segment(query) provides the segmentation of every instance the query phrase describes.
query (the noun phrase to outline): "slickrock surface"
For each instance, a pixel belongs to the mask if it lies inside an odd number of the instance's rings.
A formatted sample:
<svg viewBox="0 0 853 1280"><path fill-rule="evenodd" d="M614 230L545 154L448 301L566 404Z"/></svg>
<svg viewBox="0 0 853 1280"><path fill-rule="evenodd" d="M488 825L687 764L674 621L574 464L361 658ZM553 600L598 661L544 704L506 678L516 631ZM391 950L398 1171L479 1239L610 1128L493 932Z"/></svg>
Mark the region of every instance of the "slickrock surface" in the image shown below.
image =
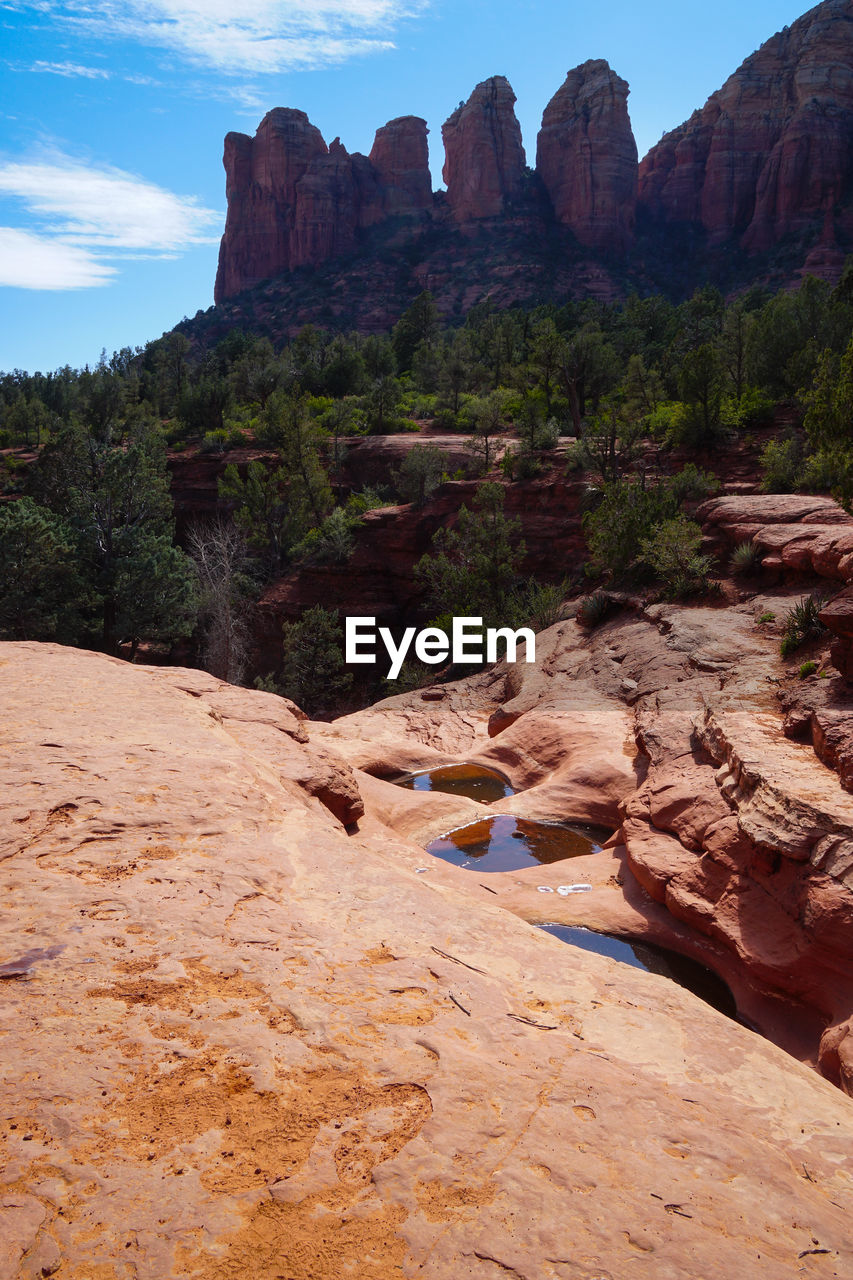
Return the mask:
<svg viewBox="0 0 853 1280"><path fill-rule="evenodd" d="M545 109L537 146L537 170L550 196L557 219L572 230L582 244L598 249L625 251L632 242L637 194L637 149L627 109L628 83L615 74L605 60L593 60L573 69Z"/></svg>
<svg viewBox="0 0 853 1280"><path fill-rule="evenodd" d="M545 1278L847 1275L852 1261L851 1102L813 1072L666 981L570 949L502 909L500 899L418 871L428 857L375 813L368 793L390 784L352 774L286 702L228 687L196 672L144 669L56 646L0 645L3 744L0 955L3 1036L0 1276L139 1280L428 1276ZM459 692L446 722L488 746L488 720L504 691L518 710L533 688L491 689L482 680L469 712ZM548 778L560 753L521 732L532 706L491 741L511 743L527 776ZM612 800L629 780L634 760L616 767L627 716L622 704L604 713L602 759L613 764ZM414 694L424 711L405 715L410 738L436 724L434 703ZM368 815L346 831L327 804L357 812L361 793ZM554 785L584 792L580 759ZM554 645L552 684L575 680ZM337 744L355 740L352 723L337 729ZM325 770L324 805L310 781ZM542 725L555 709L541 699Z"/></svg>
<svg viewBox="0 0 853 1280"><path fill-rule="evenodd" d="M826 0L762 45L686 123L669 133L647 154L640 167L639 198L652 216L700 224L712 237L723 241L737 236L746 249L767 249L784 237L810 228L819 231L827 248L833 248L836 223L849 234L853 220L848 188L853 168L853 4L850 0Z"/></svg>
<svg viewBox="0 0 853 1280"><path fill-rule="evenodd" d="M792 740L780 689L787 668L778 655L779 635L756 623L765 611L782 618L798 595L769 595L734 608L653 606L641 612L622 611L589 636L569 621L537 637L538 670L517 666L447 689L403 696L316 731L357 767L387 778L394 760L403 769L460 759L501 768L521 793L492 807L528 817L575 819L615 829L611 862L589 859L556 875L594 883L595 892L546 905L557 920L662 941L669 926L673 945L712 964L734 989L742 1013L769 1036L853 1093L853 921L853 799L846 787L849 705L836 698L814 715L814 745ZM428 795L404 804L384 797L386 822L408 835L428 839L471 818L458 803ZM488 887L528 920L544 918L518 888L548 873L542 871L489 875Z"/></svg>
<svg viewBox="0 0 853 1280"><path fill-rule="evenodd" d="M455 110L441 128L446 153L443 176L447 189L447 198L455 218L460 222L501 215L522 190L526 164L520 127L514 112L515 94L505 77L497 76L477 85L466 103Z"/></svg>

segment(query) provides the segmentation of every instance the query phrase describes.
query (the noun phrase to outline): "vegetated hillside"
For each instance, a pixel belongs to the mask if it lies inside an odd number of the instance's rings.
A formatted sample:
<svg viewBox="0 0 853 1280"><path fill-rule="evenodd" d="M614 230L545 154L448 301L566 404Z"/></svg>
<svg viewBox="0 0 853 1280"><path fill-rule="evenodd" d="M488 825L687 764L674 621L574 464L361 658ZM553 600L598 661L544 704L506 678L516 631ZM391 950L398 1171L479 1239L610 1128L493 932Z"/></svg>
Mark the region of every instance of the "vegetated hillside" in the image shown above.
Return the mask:
<svg viewBox="0 0 853 1280"><path fill-rule="evenodd" d="M729 294L759 282L775 288L797 282L806 271L837 283L853 232L853 0L825 0L750 56L703 108L658 143L639 165L627 108L628 86L603 60L589 60L571 71L544 111L534 168L527 167L510 84L499 75L480 84L443 125L445 192L430 193L426 121L405 116L380 128L369 157L349 154L337 138L328 146L302 111L277 107L266 115L254 136L230 133L225 144L228 208L216 286L217 306L180 326L198 345L208 347L235 326L248 327L280 343L306 323L378 333L393 324L421 290L429 288L444 319L457 322L486 297L499 307L660 292L678 301L709 282Z"/></svg>
<svg viewBox="0 0 853 1280"><path fill-rule="evenodd" d="M727 568L709 561L691 514L698 500L719 488L850 492L847 399L853 375L853 305L848 276L836 290L810 277L798 291L769 297L759 289L730 305L708 288L677 306L658 296L612 304L586 302L529 311L479 306L456 328L444 327L430 294L423 293L384 337L307 328L278 350L266 338L236 330L203 355L179 332L79 373L4 376L0 382L4 460L1 630L11 638L60 639L129 655L150 645L235 681L266 677L318 715L382 695L381 672L347 671L341 661L340 614L371 612L393 628L461 613L544 626L565 599L596 585L673 597L701 596ZM431 678L431 670L415 663L403 673L409 684Z"/></svg>

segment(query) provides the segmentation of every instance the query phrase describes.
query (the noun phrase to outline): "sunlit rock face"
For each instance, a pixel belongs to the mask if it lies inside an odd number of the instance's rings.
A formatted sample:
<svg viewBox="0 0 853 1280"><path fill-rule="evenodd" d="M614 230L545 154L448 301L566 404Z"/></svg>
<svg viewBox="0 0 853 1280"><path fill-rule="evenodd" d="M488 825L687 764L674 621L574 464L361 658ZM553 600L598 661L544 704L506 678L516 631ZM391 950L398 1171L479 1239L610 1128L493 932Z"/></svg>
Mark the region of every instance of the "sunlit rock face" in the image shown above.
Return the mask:
<svg viewBox="0 0 853 1280"><path fill-rule="evenodd" d="M639 199L653 218L700 224L713 240L739 239L747 250L766 250L788 235L814 227L831 243L837 228L849 233L853 217L848 191L853 171L853 3L849 0L827 0L763 44L688 121L665 136L640 165Z"/></svg>
<svg viewBox="0 0 853 1280"><path fill-rule="evenodd" d="M302 111L277 107L265 116L254 138L236 132L226 135L224 154L228 214L220 251L215 297L220 302L266 279L303 266L313 266L353 251L359 231L391 217L421 215L432 205L426 123L417 117L402 117L378 129L370 157L349 153L337 137L328 147L321 134Z"/></svg>
<svg viewBox="0 0 853 1280"><path fill-rule="evenodd" d="M468 100L453 112L441 129L446 154L443 175L447 190L447 198L456 220L462 222L501 215L522 190L525 176L525 158L520 127L514 112L515 94L505 77L496 76L477 85Z"/></svg>

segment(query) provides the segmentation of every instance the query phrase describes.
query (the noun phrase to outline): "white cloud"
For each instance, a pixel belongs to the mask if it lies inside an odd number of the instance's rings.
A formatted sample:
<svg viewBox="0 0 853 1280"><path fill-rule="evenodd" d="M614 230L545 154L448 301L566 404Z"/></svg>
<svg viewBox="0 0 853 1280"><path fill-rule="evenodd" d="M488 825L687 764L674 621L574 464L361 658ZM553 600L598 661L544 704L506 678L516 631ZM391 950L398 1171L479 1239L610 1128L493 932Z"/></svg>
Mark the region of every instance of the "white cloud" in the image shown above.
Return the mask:
<svg viewBox="0 0 853 1280"><path fill-rule="evenodd" d="M30 69L37 72L49 73L68 78L111 79L111 72L101 68L94 68L71 62L56 62L36 61Z"/></svg>
<svg viewBox="0 0 853 1280"><path fill-rule="evenodd" d="M254 0L250 7L244 0L19 0L17 7L37 9L75 27L103 38L130 38L146 45L163 46L190 60L224 74L275 73L291 70L307 70L337 64L351 57L393 48L390 37L400 21L422 10L430 0Z"/></svg>
<svg viewBox="0 0 853 1280"><path fill-rule="evenodd" d="M0 166L0 192L23 200L31 212L49 220L53 232L68 242L107 249L178 250L194 244L211 242L210 227L221 222L221 215L200 206L190 197L182 197L126 172L111 168L100 169L87 166L68 157L61 156L49 163L8 163Z"/></svg>
<svg viewBox="0 0 853 1280"><path fill-rule="evenodd" d="M116 273L114 268L98 260L88 251L52 238L16 228L0 227L0 286L16 287L34 290L67 290L92 287L107 284Z"/></svg>
<svg viewBox="0 0 853 1280"><path fill-rule="evenodd" d="M106 283L116 272L103 258L159 258L176 254L198 244L216 243L223 216L198 204L193 198L181 196L119 169L91 167L59 154L44 162L11 162L0 165L0 194L23 202L31 218L30 230L7 229L0 243L0 282L34 288L77 288ZM18 241L23 252L20 265L15 260L14 247Z"/></svg>

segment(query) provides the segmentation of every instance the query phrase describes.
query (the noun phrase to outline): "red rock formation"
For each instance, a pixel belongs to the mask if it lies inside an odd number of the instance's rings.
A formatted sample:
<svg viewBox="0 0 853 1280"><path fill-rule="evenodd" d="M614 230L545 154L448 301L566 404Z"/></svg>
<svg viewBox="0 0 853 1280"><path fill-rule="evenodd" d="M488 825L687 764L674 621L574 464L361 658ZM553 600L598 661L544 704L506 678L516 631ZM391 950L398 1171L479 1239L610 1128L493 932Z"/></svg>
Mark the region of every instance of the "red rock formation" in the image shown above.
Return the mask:
<svg viewBox="0 0 853 1280"><path fill-rule="evenodd" d="M358 231L390 216L423 215L432 202L425 122L410 116L391 122L377 133L370 159L358 154L350 155L337 138L327 147L319 131L302 111L278 108L266 115L254 139L233 132L226 136L224 157L228 214L221 246L215 293L217 303L274 275L305 265L315 265L354 249Z"/></svg>
<svg viewBox="0 0 853 1280"><path fill-rule="evenodd" d="M432 206L432 186L430 174L426 122L419 117L408 116L394 119L378 130L369 157L382 192L382 211L390 217L427 211Z"/></svg>
<svg viewBox="0 0 853 1280"><path fill-rule="evenodd" d="M264 116L253 141L247 135L231 133L226 136L223 161L226 171L228 214L220 251L215 297L219 301L295 265L292 240L299 181L318 160L325 160L328 152L321 134L301 111L278 108Z"/></svg>
<svg viewBox="0 0 853 1280"><path fill-rule="evenodd" d="M359 220L352 158L337 137L330 145L328 154L319 157L303 175L296 186L290 258L290 267L322 262L352 249Z"/></svg>
<svg viewBox="0 0 853 1280"><path fill-rule="evenodd" d="M574 69L546 107L537 143L537 170L550 196L558 221L571 228L581 243L593 248L626 250L632 240L637 190L637 150L627 110L628 84L614 73L605 60L593 60Z"/></svg>
<svg viewBox="0 0 853 1280"><path fill-rule="evenodd" d="M522 191L526 163L520 128L514 112L515 94L505 77L497 76L478 84L465 104L455 110L442 127L446 156L443 173L449 203L457 222L499 216Z"/></svg>
<svg viewBox="0 0 853 1280"><path fill-rule="evenodd" d="M853 3L849 0L826 0L762 45L686 123L666 136L641 162L639 186L640 200L654 217L698 223L718 242L737 236L748 250L768 249L786 235L819 226L845 197L853 171Z"/></svg>

